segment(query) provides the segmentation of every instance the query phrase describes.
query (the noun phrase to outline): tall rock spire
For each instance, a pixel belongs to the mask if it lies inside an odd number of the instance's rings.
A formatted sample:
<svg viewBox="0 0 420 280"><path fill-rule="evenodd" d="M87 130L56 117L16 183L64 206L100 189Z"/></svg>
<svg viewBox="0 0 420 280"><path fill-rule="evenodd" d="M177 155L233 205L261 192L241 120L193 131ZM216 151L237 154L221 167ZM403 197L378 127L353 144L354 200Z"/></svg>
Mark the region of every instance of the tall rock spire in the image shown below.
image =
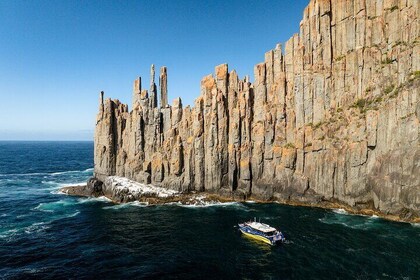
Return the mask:
<svg viewBox="0 0 420 280"><path fill-rule="evenodd" d="M101 91L100 93L99 100L100 108L100 112L103 112L104 110L104 91Z"/></svg>
<svg viewBox="0 0 420 280"><path fill-rule="evenodd" d="M160 75L159 79L160 93L160 104L161 108L163 108L167 107L168 103L167 88L167 68L164 66L160 68Z"/></svg>
<svg viewBox="0 0 420 280"><path fill-rule="evenodd" d="M101 91L100 94L100 99L99 102L100 100L100 105L103 105L104 103L104 91Z"/></svg>
<svg viewBox="0 0 420 280"><path fill-rule="evenodd" d="M133 86L133 90L132 105L134 109L136 103L139 102L142 88L141 83L141 77L139 77L134 81Z"/></svg>
<svg viewBox="0 0 420 280"><path fill-rule="evenodd" d="M154 64L152 64L150 70L150 93L151 107L153 108L157 107L157 90L155 82L155 69Z"/></svg>

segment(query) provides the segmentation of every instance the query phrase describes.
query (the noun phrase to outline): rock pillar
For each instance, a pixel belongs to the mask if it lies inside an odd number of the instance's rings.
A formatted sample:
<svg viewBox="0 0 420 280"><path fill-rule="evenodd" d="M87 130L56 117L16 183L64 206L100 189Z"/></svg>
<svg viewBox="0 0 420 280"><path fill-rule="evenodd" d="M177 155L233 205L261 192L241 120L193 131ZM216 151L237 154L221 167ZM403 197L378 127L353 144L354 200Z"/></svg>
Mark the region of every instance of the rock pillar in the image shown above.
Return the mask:
<svg viewBox="0 0 420 280"><path fill-rule="evenodd" d="M135 105L135 104L139 102L141 93L141 77L139 77L134 81L133 85L133 89L132 106L134 109Z"/></svg>
<svg viewBox="0 0 420 280"><path fill-rule="evenodd" d="M160 68L160 76L159 80L160 92L160 104L161 108L163 108L167 107L168 103L167 88L167 68L164 66Z"/></svg>
<svg viewBox="0 0 420 280"><path fill-rule="evenodd" d="M157 90L155 82L155 71L154 64L151 65L150 74L150 96L151 108L156 108L157 106Z"/></svg>

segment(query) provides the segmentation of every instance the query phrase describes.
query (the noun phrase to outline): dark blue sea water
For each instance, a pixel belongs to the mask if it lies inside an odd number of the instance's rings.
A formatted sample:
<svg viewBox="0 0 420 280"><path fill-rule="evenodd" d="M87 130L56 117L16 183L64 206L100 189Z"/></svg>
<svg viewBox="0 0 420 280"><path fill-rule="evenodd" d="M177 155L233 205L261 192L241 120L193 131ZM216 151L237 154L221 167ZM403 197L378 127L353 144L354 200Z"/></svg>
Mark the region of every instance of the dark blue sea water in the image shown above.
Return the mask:
<svg viewBox="0 0 420 280"><path fill-rule="evenodd" d="M0 142L0 278L11 279L73 279L108 278L212 279L420 279L420 226L391 222L377 218L349 215L342 211L335 211L287 206L276 204L232 203L198 207L189 207L177 205L155 206L144 206L137 204L115 205L103 199L92 199L71 197L56 193L60 186L83 182L92 175L93 159L93 142ZM239 234L236 223L260 216L263 222L282 229L289 241L285 244L273 247L244 237Z"/></svg>

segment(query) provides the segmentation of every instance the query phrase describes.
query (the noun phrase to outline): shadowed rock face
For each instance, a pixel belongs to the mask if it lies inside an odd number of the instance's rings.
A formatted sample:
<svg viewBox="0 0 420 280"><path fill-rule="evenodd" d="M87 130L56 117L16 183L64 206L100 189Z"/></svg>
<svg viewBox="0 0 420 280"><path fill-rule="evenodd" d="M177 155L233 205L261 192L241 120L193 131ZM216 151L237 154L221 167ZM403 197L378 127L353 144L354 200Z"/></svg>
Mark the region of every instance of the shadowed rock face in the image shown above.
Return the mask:
<svg viewBox="0 0 420 280"><path fill-rule="evenodd" d="M150 91L142 90L140 77L134 83L132 110L117 100L101 98L95 133L95 176L103 182L107 176L115 175L179 191L205 191L240 197L252 196L259 199L316 203L321 200L340 201L354 207L372 207L386 213L420 214L420 148L419 144L420 94L420 30L418 22L419 1L373 0L338 1L312 0L305 10L300 26L300 32L287 41L283 52L280 44L265 54L265 60L254 68L254 83L239 78L234 70L229 73L227 64L216 66L214 75L205 76L201 82L201 91L193 107L183 107L180 98L174 100L172 106L167 105L167 70L164 66L160 72L160 106L157 102L154 65L152 66Z"/></svg>

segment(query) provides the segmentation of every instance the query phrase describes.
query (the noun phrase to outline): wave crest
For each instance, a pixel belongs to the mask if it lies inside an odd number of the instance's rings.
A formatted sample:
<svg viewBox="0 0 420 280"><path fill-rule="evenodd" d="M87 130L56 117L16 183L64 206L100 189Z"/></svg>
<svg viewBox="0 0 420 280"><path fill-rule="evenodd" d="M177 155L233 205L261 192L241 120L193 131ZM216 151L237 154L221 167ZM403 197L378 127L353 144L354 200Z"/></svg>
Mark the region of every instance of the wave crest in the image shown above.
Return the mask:
<svg viewBox="0 0 420 280"><path fill-rule="evenodd" d="M42 176L40 175L47 176L55 176L64 174L79 173L86 173L93 172L94 168L87 168L89 169L81 170L75 170L56 172L50 173L46 172L42 172L26 173L18 173L4 174L0 174L0 177L17 176Z"/></svg>

